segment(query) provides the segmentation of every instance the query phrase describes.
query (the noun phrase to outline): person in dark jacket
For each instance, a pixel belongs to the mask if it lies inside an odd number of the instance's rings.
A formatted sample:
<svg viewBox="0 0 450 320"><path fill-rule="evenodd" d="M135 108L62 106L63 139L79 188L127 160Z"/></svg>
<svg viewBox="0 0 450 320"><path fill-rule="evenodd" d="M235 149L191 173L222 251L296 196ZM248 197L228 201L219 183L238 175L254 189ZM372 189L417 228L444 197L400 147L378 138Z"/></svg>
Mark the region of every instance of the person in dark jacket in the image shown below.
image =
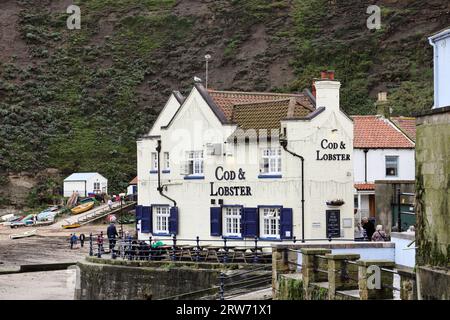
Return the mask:
<svg viewBox="0 0 450 320"><path fill-rule="evenodd" d="M84 234L80 234L79 238L81 247L84 247L85 236Z"/></svg>
<svg viewBox="0 0 450 320"><path fill-rule="evenodd" d="M118 235L114 222L111 222L107 229L107 236L109 240L109 244L110 250L113 250L115 246L116 240L116 238Z"/></svg>
<svg viewBox="0 0 450 320"><path fill-rule="evenodd" d="M371 221L366 217L365 216L362 220L362 226L363 228L366 232L366 234L368 241L371 241L373 235L375 231L375 227L372 221Z"/></svg>

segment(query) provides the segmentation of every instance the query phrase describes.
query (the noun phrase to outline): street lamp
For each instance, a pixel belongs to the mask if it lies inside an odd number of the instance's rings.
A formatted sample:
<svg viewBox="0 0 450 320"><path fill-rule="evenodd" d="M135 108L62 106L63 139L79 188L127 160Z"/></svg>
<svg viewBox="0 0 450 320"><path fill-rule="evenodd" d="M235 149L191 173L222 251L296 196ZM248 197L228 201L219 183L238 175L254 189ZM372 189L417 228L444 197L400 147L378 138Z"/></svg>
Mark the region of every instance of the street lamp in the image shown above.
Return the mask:
<svg viewBox="0 0 450 320"><path fill-rule="evenodd" d="M206 75L205 79L206 89L208 88L208 63L211 58L211 55L207 54L205 55L206 65Z"/></svg>

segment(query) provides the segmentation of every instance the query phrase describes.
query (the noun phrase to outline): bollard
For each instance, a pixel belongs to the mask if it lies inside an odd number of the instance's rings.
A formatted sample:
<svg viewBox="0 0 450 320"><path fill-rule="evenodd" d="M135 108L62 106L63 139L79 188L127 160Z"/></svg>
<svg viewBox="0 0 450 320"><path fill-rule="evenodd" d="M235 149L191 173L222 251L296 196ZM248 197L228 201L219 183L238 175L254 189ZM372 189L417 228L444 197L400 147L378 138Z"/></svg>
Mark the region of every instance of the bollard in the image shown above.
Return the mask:
<svg viewBox="0 0 450 320"><path fill-rule="evenodd" d="M221 272L219 277L220 281L219 295L219 299L222 300L224 300L224 288L225 274L222 272Z"/></svg>
<svg viewBox="0 0 450 320"><path fill-rule="evenodd" d="M255 236L254 241L255 241L254 254L253 263L257 263L258 261L258 255L257 244L258 240L257 236Z"/></svg>
<svg viewBox="0 0 450 320"><path fill-rule="evenodd" d="M90 233L90 243L89 252L89 256L93 256L93 244L92 233Z"/></svg>
<svg viewBox="0 0 450 320"><path fill-rule="evenodd" d="M196 261L198 262L200 259L200 244L199 246L200 240L198 235L196 238L197 247L196 254Z"/></svg>
<svg viewBox="0 0 450 320"><path fill-rule="evenodd" d="M293 238L293 242L295 245L296 241L296 236L294 236Z"/></svg>
<svg viewBox="0 0 450 320"><path fill-rule="evenodd" d="M173 248L172 252L173 250L172 255L172 260L175 261L176 259L176 236L174 233L172 240L173 238L173 245L172 250Z"/></svg>

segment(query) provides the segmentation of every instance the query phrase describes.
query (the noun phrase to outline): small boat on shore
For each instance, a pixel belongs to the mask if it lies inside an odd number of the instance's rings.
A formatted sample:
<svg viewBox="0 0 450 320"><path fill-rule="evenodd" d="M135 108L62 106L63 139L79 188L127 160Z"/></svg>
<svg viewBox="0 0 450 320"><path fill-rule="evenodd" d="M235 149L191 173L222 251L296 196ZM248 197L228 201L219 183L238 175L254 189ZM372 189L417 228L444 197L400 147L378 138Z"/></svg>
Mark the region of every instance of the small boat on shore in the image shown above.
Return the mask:
<svg viewBox="0 0 450 320"><path fill-rule="evenodd" d="M72 214L76 215L87 211L93 208L95 203L92 201L90 202L84 203L71 209Z"/></svg>
<svg viewBox="0 0 450 320"><path fill-rule="evenodd" d="M34 230L27 231L23 233L18 234L14 234L10 235L10 239L15 239L28 237L36 235L37 229L32 229Z"/></svg>
<svg viewBox="0 0 450 320"><path fill-rule="evenodd" d="M77 228L81 226L79 223L71 223L73 224L62 225L62 228L67 229L72 229Z"/></svg>

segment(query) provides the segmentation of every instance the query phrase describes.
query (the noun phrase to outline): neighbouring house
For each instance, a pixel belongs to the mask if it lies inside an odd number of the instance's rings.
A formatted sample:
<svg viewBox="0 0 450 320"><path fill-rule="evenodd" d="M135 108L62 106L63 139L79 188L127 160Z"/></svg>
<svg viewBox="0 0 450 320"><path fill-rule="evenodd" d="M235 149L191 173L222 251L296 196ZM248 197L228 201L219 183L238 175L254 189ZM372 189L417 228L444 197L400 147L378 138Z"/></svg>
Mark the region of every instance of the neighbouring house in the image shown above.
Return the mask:
<svg viewBox="0 0 450 320"><path fill-rule="evenodd" d="M288 240L340 238L353 239L354 234L353 189L353 122L339 107L340 82L335 80L333 72L322 72L322 78L315 81L314 94L307 91L293 94L222 91L207 89L197 82L186 98L175 92L171 95L149 133L137 141L138 185L138 202L136 210L139 239L147 239L151 236L166 239L175 233L182 239L195 239L198 235L202 241L228 239L239 241L253 241L254 237L266 242Z"/></svg>
<svg viewBox="0 0 450 320"><path fill-rule="evenodd" d="M415 177L415 118L409 117L389 117L389 111L386 112L386 95L382 92L379 96L378 106L382 106L378 111L379 115L352 116L354 123L354 148L353 153L355 198L354 202L357 212L356 219L360 220L364 217L375 218L377 213L375 198L376 183L387 182L392 185L403 183L414 183ZM389 197L388 211L393 200ZM392 225L388 223L385 227Z"/></svg>
<svg viewBox="0 0 450 320"><path fill-rule="evenodd" d="M127 191L126 195L132 195L137 194L137 186L138 178L136 175L136 177L132 179L129 183L128 188L127 186Z"/></svg>
<svg viewBox="0 0 450 320"><path fill-rule="evenodd" d="M64 186L63 184L64 192L64 197L70 197L75 191L82 197L86 197L90 194L98 194L107 193L108 180L103 176L96 172L88 172L84 173L74 173L64 179Z"/></svg>

